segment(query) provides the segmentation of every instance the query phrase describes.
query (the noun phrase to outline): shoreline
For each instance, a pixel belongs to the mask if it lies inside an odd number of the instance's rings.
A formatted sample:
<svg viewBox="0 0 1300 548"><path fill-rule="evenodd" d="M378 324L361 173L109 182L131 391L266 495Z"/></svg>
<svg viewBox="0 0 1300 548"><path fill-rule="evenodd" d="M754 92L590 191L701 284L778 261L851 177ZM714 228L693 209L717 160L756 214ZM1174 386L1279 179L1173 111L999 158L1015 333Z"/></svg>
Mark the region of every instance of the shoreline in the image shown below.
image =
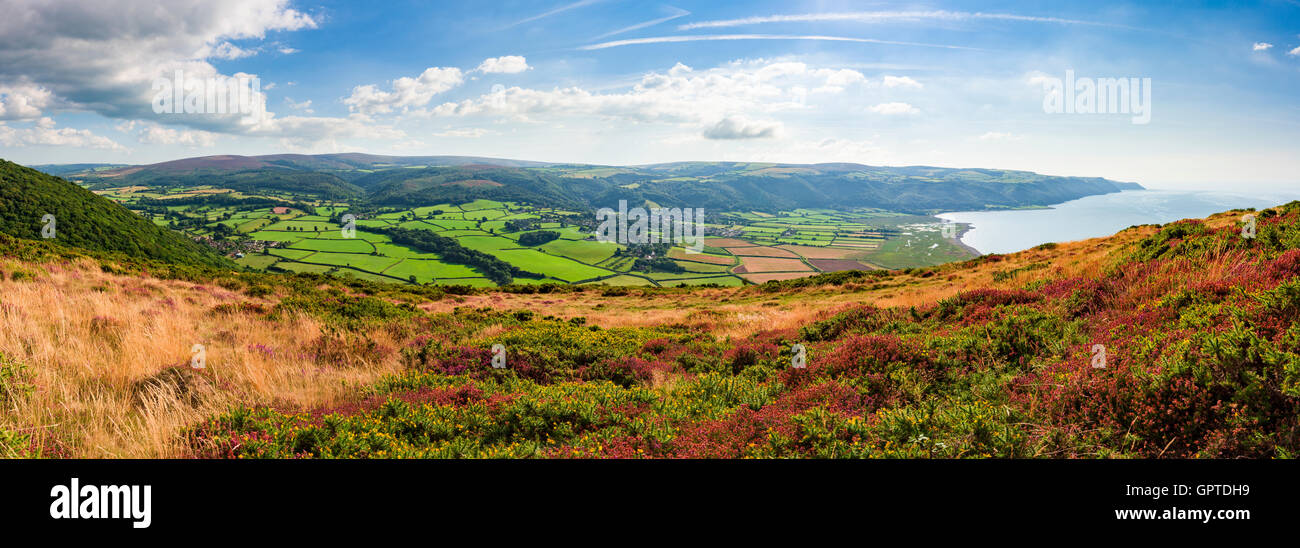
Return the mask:
<svg viewBox="0 0 1300 548"><path fill-rule="evenodd" d="M969 245L962 241L962 237L967 233L974 230L974 225L970 223L959 223L965 226L958 232L954 242L961 248L973 254L973 258L980 257L986 255L977 249Z"/></svg>

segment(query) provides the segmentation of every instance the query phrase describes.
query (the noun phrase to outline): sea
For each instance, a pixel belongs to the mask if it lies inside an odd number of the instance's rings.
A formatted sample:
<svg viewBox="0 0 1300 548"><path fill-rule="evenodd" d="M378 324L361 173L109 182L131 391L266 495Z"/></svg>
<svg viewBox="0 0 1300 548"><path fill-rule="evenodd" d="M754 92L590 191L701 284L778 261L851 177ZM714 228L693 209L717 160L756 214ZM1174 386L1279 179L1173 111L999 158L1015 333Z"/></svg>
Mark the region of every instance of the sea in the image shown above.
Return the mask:
<svg viewBox="0 0 1300 548"><path fill-rule="evenodd" d="M972 227L961 236L962 243L984 254L1017 252L1048 242L1064 242L1111 235L1131 226L1146 224L1162 224L1188 218L1199 218L1235 208L1267 208L1300 199L1300 190L1272 190L1256 193L1149 189L1090 196L1039 209L959 212L944 213L935 216L954 222L968 224Z"/></svg>

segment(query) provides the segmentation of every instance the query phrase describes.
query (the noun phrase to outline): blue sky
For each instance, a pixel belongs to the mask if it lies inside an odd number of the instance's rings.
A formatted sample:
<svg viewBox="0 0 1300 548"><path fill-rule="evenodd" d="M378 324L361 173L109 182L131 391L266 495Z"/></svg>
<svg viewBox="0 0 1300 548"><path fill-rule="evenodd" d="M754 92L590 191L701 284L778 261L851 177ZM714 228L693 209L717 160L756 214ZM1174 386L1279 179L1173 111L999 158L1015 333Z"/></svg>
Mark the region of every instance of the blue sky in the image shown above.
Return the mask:
<svg viewBox="0 0 1300 548"><path fill-rule="evenodd" d="M1212 3L1168 2L641 2L610 0L468 3L233 0L218 3L178 0L162 11L141 0L0 0L8 17L0 23L0 157L30 164L85 162L147 163L198 155L360 151L385 154L465 154L550 161L631 164L686 160L734 160L1008 168L1136 181L1153 186L1227 188L1237 185L1292 185L1298 182L1300 122L1300 1ZM153 81L180 68L191 76L256 76L266 102L253 121L229 115L155 113ZM1044 81L1064 78L1068 69L1081 78L1150 78L1150 122L1138 125L1126 114L1059 114L1044 112Z"/></svg>

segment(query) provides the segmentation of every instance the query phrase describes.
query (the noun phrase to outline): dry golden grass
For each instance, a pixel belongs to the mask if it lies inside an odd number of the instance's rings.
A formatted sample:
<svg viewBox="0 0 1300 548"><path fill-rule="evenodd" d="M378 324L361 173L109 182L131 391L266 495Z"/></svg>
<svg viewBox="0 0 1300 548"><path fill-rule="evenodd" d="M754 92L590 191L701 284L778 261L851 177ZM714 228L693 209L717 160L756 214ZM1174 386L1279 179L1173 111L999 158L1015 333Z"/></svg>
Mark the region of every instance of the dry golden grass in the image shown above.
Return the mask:
<svg viewBox="0 0 1300 548"><path fill-rule="evenodd" d="M4 429L30 434L37 444L56 455L75 457L172 457L184 454L180 430L234 403L306 405L329 404L345 392L345 385L373 382L378 376L398 370L396 357L372 364L373 356L348 356L348 367L321 366L302 357L323 333L319 322L307 316L272 322L257 315L212 312L215 305L251 300L220 288L183 282L104 274L94 264L27 266L27 271L44 270L33 280L0 282L0 354L27 367L35 387L30 397L16 402L0 416ZM206 346L206 369L195 380L196 400L178 397L167 383L151 386L140 383L174 365L188 370L193 344ZM378 343L396 346L383 332L374 335ZM254 347L259 344L276 349L271 354Z"/></svg>
<svg viewBox="0 0 1300 548"><path fill-rule="evenodd" d="M1110 237L1062 243L1051 249L1033 249L1004 256L1002 260L970 267L944 266L931 276L897 274L879 283L863 282L787 291L778 295L780 306L769 306L775 296L761 292L753 287L697 290L689 293L642 293L634 290L624 297L602 297L597 290L562 295L524 295L502 294L477 295L427 304L421 307L432 312L448 312L457 306L531 310L564 318L583 316L591 323L605 327L639 327L670 323L696 324L702 310L717 312L708 327L718 337L747 337L766 329L794 328L805 325L821 312L852 304L872 304L878 306L924 307L963 291L981 287L1012 288L1043 279L1080 276L1097 277L1114 259L1112 253L1155 232L1156 228L1150 226L1127 230ZM1047 268L1021 271L1014 278L998 281L995 277L998 273L1019 269L1037 263L1050 263Z"/></svg>
<svg viewBox="0 0 1300 548"><path fill-rule="evenodd" d="M91 261L67 265L24 265L0 258L0 269L36 272L35 280L0 279L0 354L29 368L35 388L30 397L13 402L0 413L0 428L29 434L51 454L75 457L173 457L186 455L182 430L236 403L310 407L336 404L362 386L401 368L394 352L348 354L330 362L312 358L322 338L332 336L318 320L306 315L271 321L259 314L213 312L217 305L241 302L276 303L276 296L256 300L218 287L143 277L105 274ZM755 287L699 289L691 292L631 291L625 296L603 297L600 289L554 294L483 293L423 303L419 307L429 313L449 312L459 306L529 311L563 318L586 317L589 322L606 328L682 324L725 338L745 338L764 330L798 328L846 305L925 306L976 286L1010 288L1046 278L1099 275L1113 261L1116 250L1156 231L1155 227L1140 227L1106 239L1085 240L1008 255L997 261L969 267L950 266L833 286L809 287L770 293ZM141 384L172 368L187 372L194 343L206 346L206 370L189 385ZM365 335L383 347L398 348L404 343L381 329ZM996 276L1037 263L1048 264L999 281ZM675 379L659 377L653 384L671 389ZM1211 223L1232 223L1239 215L1212 218ZM488 326L479 335L499 334L502 326Z"/></svg>

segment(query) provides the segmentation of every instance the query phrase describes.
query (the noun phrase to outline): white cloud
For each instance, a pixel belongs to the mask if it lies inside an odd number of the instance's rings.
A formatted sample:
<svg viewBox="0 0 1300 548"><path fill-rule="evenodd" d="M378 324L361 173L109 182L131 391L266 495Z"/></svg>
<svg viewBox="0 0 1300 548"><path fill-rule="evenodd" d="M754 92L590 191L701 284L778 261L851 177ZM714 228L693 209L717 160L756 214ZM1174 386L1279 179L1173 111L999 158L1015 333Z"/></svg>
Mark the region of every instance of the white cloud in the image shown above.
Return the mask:
<svg viewBox="0 0 1300 548"><path fill-rule="evenodd" d="M406 138L406 133L389 125L377 124L370 117L359 114L353 114L343 118L290 116L268 119L249 128L248 134L255 136L280 137L281 144L298 151L337 151L345 147L338 141L345 139L396 140Z"/></svg>
<svg viewBox="0 0 1300 548"><path fill-rule="evenodd" d="M349 97L342 99L351 112L357 112L368 115L388 113L398 110L404 111L426 105L438 94L459 86L464 82L464 75L459 68L430 67L416 78L406 77L398 78L392 82L392 91L380 91L376 85L355 86Z"/></svg>
<svg viewBox="0 0 1300 548"><path fill-rule="evenodd" d="M466 138L476 138L495 133L489 130L481 128L461 128L459 129L449 129L439 132L432 133L434 136L441 137Z"/></svg>
<svg viewBox="0 0 1300 548"><path fill-rule="evenodd" d="M126 150L125 148L108 138L96 135L91 130L68 128L57 128L53 119L45 117L38 120L29 128L13 128L0 121L0 145L11 147L38 146L71 147L117 150Z"/></svg>
<svg viewBox="0 0 1300 548"><path fill-rule="evenodd" d="M754 121L738 115L734 115L723 118L716 123L706 128L702 134L704 138L718 140L767 138L776 137L782 131L782 126L779 122L771 121Z"/></svg>
<svg viewBox="0 0 1300 548"><path fill-rule="evenodd" d="M867 78L856 71L813 68L801 62L758 60L733 62L713 69L697 71L679 62L666 72L649 72L631 87L604 92L594 92L579 87L557 88L545 90L516 87L502 88L476 98L441 104L427 112L433 116L494 116L520 121L571 116L588 117L625 122L694 125L702 131L716 129L718 135L724 134L729 125L717 126L721 121L733 116L755 117L776 112L813 108L805 103L809 88L834 93Z"/></svg>
<svg viewBox="0 0 1300 548"><path fill-rule="evenodd" d="M513 74L523 72L531 68L527 63L525 57L521 56L501 56L503 57L489 58L484 61L474 70L485 73L494 73Z"/></svg>
<svg viewBox="0 0 1300 548"><path fill-rule="evenodd" d="M281 46L277 49L281 54L288 55L297 53L301 50L286 46Z"/></svg>
<svg viewBox="0 0 1300 548"><path fill-rule="evenodd" d="M1300 47L1296 47L1288 52L1288 55L1295 56L1300 56Z"/></svg>
<svg viewBox="0 0 1300 548"><path fill-rule="evenodd" d="M982 141L1017 141L1022 139L1022 137L1010 133L989 131L979 136L978 139Z"/></svg>
<svg viewBox="0 0 1300 548"><path fill-rule="evenodd" d="M904 76L903 77L893 76L884 76L883 81L883 86L887 88L902 88L919 89L923 87L922 84L912 78Z"/></svg>
<svg viewBox="0 0 1300 548"><path fill-rule="evenodd" d="M915 114L921 112L917 108L907 103L901 102L891 102L887 103L883 103L872 106L868 110L874 113L885 115L902 115Z"/></svg>
<svg viewBox="0 0 1300 548"><path fill-rule="evenodd" d="M52 95L49 90L29 83L22 83L15 85L0 85L0 120L12 120L31 119L41 116L44 109L52 103Z"/></svg>
<svg viewBox="0 0 1300 548"><path fill-rule="evenodd" d="M838 93L843 91L847 87L857 84L865 83L867 80L865 76L857 71L849 69L841 69L837 70L827 69L819 69L813 73L816 77L825 79L824 84L812 90L815 93Z"/></svg>
<svg viewBox="0 0 1300 548"><path fill-rule="evenodd" d="M300 102L296 102L286 96L283 101L292 109L302 111L309 114L314 112L311 108L312 100L307 100Z"/></svg>
<svg viewBox="0 0 1300 548"><path fill-rule="evenodd" d="M199 55L202 58L215 58L227 60L232 60L252 56L257 54L259 50L255 49L245 49L234 45L229 42L223 42L216 47L209 50L204 54Z"/></svg>
<svg viewBox="0 0 1300 548"><path fill-rule="evenodd" d="M176 70L183 70L188 78L204 79L222 76L206 59L243 57L261 46L234 46L232 41L264 40L266 33L316 27L314 18L289 7L290 0L174 0L161 10L152 0L97 0L89 3L66 0L7 0L0 23L0 87L31 83L51 93L48 103L58 104L61 110L83 110L118 119L162 120L202 130L242 134L251 127L241 122L242 115L178 115L153 112L154 79L171 78Z"/></svg>
<svg viewBox="0 0 1300 548"><path fill-rule="evenodd" d="M1045 86L1054 84L1060 81L1059 77L1049 75L1039 71L1032 71L1026 77L1027 84L1035 86Z"/></svg>
<svg viewBox="0 0 1300 548"><path fill-rule="evenodd" d="M824 162L881 163L885 161L886 151L870 140L862 140L827 138L814 141L799 140L793 143L781 143L780 147L772 150L764 151L761 157L766 158L772 161L793 163Z"/></svg>
<svg viewBox="0 0 1300 548"><path fill-rule="evenodd" d="M1262 42L1257 42L1253 44L1253 51L1265 51L1273 47L1273 44Z"/></svg>
<svg viewBox="0 0 1300 548"><path fill-rule="evenodd" d="M216 139L216 134L210 132L195 130L182 130L154 125L141 129L137 137L139 142L147 144L182 145L194 147L211 147L215 145Z"/></svg>

